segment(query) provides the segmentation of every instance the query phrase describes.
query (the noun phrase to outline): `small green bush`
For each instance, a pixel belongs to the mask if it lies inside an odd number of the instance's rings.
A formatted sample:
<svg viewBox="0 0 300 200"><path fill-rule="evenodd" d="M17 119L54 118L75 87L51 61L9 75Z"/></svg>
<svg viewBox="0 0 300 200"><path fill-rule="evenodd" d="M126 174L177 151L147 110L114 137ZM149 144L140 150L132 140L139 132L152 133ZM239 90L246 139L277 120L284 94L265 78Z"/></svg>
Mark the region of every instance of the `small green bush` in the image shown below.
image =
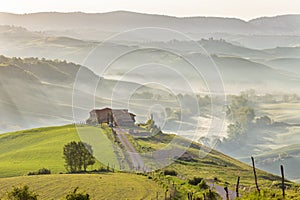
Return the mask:
<svg viewBox="0 0 300 200"><path fill-rule="evenodd" d="M221 199L219 200L223 199L219 196L219 194L214 191L210 190L207 190L207 191L203 193L206 198L206 199L213 200L218 200Z"/></svg>
<svg viewBox="0 0 300 200"><path fill-rule="evenodd" d="M198 177L194 177L194 178L189 180L188 183L192 185L196 185L195 186L199 184L203 179L203 178Z"/></svg>
<svg viewBox="0 0 300 200"><path fill-rule="evenodd" d="M78 188L77 186L74 191L70 193L66 196L66 200L90 200L90 198L89 194L85 194L79 193L77 192Z"/></svg>
<svg viewBox="0 0 300 200"><path fill-rule="evenodd" d="M205 180L203 178L200 183L198 185L201 190L205 190L209 188L209 186L207 185Z"/></svg>
<svg viewBox="0 0 300 200"><path fill-rule="evenodd" d="M177 176L177 172L174 170L164 170L164 175Z"/></svg>

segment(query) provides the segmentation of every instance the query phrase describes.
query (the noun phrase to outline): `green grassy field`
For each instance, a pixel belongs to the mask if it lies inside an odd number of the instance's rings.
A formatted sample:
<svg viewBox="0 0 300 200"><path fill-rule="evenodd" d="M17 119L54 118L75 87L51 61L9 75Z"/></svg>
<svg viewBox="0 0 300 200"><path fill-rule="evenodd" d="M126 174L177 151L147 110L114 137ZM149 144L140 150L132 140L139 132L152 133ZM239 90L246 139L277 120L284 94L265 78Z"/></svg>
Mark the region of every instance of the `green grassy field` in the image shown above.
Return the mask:
<svg viewBox="0 0 300 200"><path fill-rule="evenodd" d="M93 149L93 154L97 160L104 164L105 165L113 166L117 169L119 169L119 162L117 158L118 157L120 157L120 159L123 159L122 155L120 155L120 151L119 147L115 144L114 145L113 139L109 138L111 134L111 130L108 126L104 126L103 128L92 127L86 126L77 126L77 127L76 131L80 138L80 140L86 143L91 145Z"/></svg>
<svg viewBox="0 0 300 200"><path fill-rule="evenodd" d="M171 169L177 171L181 177L185 177L186 179L190 179L196 176L198 177L202 177L206 179L212 179L217 178L220 184L225 186L226 184L230 187L234 188L238 176L242 177L241 178L241 185L248 187L253 185L253 174L250 157L249 158L249 165L243 163L239 161L214 150L212 150L206 155L202 158L200 158L201 154L202 154L208 151L197 143L193 143L191 148L187 149L186 154L189 159L192 159L192 161L177 161L166 168ZM174 135L166 135L164 136L154 136L158 139L154 140L141 138L143 139L136 138L136 142L140 147L150 147L154 150L157 150L161 148L167 143L167 144L173 139ZM278 176L275 176L261 170L257 170L258 175L260 184L269 187L274 180L280 180ZM186 139L178 137L180 140L185 141Z"/></svg>
<svg viewBox="0 0 300 200"><path fill-rule="evenodd" d="M186 182L194 177L200 177L207 180L218 179L217 184L221 186L227 186L234 191L237 176L241 177L240 185L244 188L243 193L251 192L254 184L252 170L250 166L240 162L221 153L213 150L203 158L198 156L208 150L197 143L192 143L191 147L185 153L186 159L173 160L173 163L165 168L149 174L150 179L145 176L124 173L92 174L57 174L61 172L65 173L64 162L62 152L63 146L70 141L82 140L92 145L96 157L105 164L110 163L118 163L116 150L112 145L112 136L108 128L104 128L85 126L66 125L61 127L56 127L42 128L16 132L0 135L0 193L3 194L12 188L10 186L27 185L35 191L40 194L40 199L57 199L67 195L65 194L78 186L84 191L92 195L93 199L117 199L117 197L132 199L140 199L155 198L157 192L163 196L163 188L173 186L168 178L161 175L165 169L175 170L179 175L173 178L181 195L185 196L191 188L196 190L197 186L193 187ZM188 142L188 140L175 135L163 134L158 134L153 137L147 138L142 138L127 136L137 149L143 152L159 150L175 138L178 142L175 147L182 148L181 144ZM264 188L271 188L273 181L279 181L280 177L269 174L260 170L257 170L260 185ZM34 176L25 176L28 172L35 171L41 168L47 168L51 170L54 175ZM101 165L99 162L87 170L98 169ZM200 196L202 191L198 191Z"/></svg>
<svg viewBox="0 0 300 200"><path fill-rule="evenodd" d="M175 184L180 185L179 190L182 194L186 194L186 192L195 189L185 182L183 180L188 180L194 177L202 177L208 181L217 180L215 184L222 187L228 186L233 191L235 191L237 177L240 176L240 193L246 197L242 199L282 199L280 187L280 178L276 176L258 169L256 169L260 188L264 190L263 198L260 198L258 195L252 194L255 189L254 185L253 172L251 165L251 160L249 156L249 162L247 161L249 165L243 163L221 153L213 150L203 158L199 158L199 154L206 152L206 148L199 149L202 146L194 142L186 152L187 161L177 160L165 169L174 170L179 173L177 177L166 177L165 180L168 179L175 182ZM144 150L144 147L151 147L151 150L158 150L171 140L178 136L170 135L156 135L153 139L135 138L135 146L139 147L138 149ZM294 199L299 191L299 187L290 182L285 183L293 186L286 190L287 198L285 199ZM178 140L184 141L186 139L178 137ZM193 161L188 161L189 158Z"/></svg>
<svg viewBox="0 0 300 200"><path fill-rule="evenodd" d="M78 141L79 137L77 133L77 130L74 125L65 125L67 126L57 127L41 128L4 134L0 135L0 177L7 177L24 175L31 171L36 171L41 168L48 168L54 173L66 172L64 167L63 150L63 146L70 141ZM93 127L78 127L78 130L83 129L86 135L82 136L84 141L88 141L88 138L97 132L97 140L90 140L92 144L98 141L100 148L93 149L98 156L102 148L106 150L101 152L101 160L112 163L117 163L117 160L110 142L106 137L105 134L101 134L101 129ZM93 166L94 169L98 168L101 164L97 163Z"/></svg>
<svg viewBox="0 0 300 200"><path fill-rule="evenodd" d="M13 186L19 186L28 185L30 189L39 194L38 199L43 199L47 200L54 199L56 200L61 199L67 195L67 193L72 192L77 187L79 187L79 192L83 192L87 193L92 197L90 198L95 200L106 199L155 199L158 191L159 200L163 198L164 192L154 181L147 179L147 177L133 174L119 173L110 173L106 174L73 174L51 175L29 176L5 178L2 178L0 182L0 199L6 198L6 192L11 190Z"/></svg>

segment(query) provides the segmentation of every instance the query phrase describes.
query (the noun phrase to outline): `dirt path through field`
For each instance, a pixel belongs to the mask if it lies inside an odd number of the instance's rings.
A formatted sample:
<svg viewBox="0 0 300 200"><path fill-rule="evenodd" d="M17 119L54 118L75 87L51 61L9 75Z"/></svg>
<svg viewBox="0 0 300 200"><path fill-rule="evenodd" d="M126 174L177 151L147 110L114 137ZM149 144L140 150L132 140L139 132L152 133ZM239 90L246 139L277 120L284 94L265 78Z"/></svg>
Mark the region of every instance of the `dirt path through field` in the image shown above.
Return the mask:
<svg viewBox="0 0 300 200"><path fill-rule="evenodd" d="M129 142L125 134L127 133L127 132L119 128L114 128L114 132L115 131L118 138L125 148L129 156L133 166L134 170L141 171L147 171L145 167L144 163L140 155L136 150L133 145Z"/></svg>

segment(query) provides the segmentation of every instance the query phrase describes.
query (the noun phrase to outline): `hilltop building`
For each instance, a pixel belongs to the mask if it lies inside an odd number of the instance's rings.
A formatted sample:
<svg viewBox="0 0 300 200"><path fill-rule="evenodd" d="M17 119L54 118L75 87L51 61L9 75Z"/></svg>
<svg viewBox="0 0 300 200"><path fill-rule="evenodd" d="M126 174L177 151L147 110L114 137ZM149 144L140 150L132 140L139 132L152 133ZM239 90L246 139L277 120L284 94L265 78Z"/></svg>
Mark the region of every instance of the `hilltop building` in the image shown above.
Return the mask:
<svg viewBox="0 0 300 200"><path fill-rule="evenodd" d="M89 119L87 119L86 123L89 124L94 125L99 124L106 123L110 124L114 126L123 126L130 127L134 126L135 120L135 114L128 112L128 110L126 109L117 109L106 108L102 109L95 109L90 112L90 116Z"/></svg>

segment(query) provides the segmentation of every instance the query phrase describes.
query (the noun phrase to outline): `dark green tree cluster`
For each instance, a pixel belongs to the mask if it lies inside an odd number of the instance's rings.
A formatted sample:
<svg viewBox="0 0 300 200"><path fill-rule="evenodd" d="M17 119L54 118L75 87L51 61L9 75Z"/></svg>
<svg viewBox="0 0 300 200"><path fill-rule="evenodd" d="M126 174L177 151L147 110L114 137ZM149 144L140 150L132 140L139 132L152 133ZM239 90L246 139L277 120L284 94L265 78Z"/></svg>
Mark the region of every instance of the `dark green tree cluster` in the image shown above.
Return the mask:
<svg viewBox="0 0 300 200"><path fill-rule="evenodd" d="M42 169L37 170L39 171L34 172L30 172L28 173L29 177L31 175L40 175L51 174L51 170L50 170L46 168L42 168Z"/></svg>
<svg viewBox="0 0 300 200"><path fill-rule="evenodd" d="M164 170L164 175L167 176L165 175L173 176L177 176L178 173L174 170Z"/></svg>
<svg viewBox="0 0 300 200"><path fill-rule="evenodd" d="M239 96L231 96L231 100L229 105L227 107L226 111L227 117L231 122L231 123L228 127L228 133L230 138L238 138L238 136L245 134L249 129L251 126L255 117L255 112L251 101L248 100L248 96L244 94L243 94Z"/></svg>
<svg viewBox="0 0 300 200"><path fill-rule="evenodd" d="M256 116L255 111L257 101L259 101L260 96L255 95L255 91L251 90L250 91L242 92L239 96L233 95L229 96L229 104L226 108L227 119L231 122L228 126L227 132L229 137L227 141L244 142L245 137L249 136L249 133L253 132L253 130L263 130L269 128L271 128L274 123L272 119L266 115L260 116Z"/></svg>
<svg viewBox="0 0 300 200"><path fill-rule="evenodd" d="M93 151L91 146L88 144L82 142L78 142L72 141L64 146L63 151L63 156L65 160L65 166L68 171L72 173L84 171L86 171L87 167L94 164L95 163L95 159L93 155Z"/></svg>
<svg viewBox="0 0 300 200"><path fill-rule="evenodd" d="M14 200L37 200L37 196L38 196L36 193L29 191L29 187L26 185L22 187L13 187L13 190L10 192L8 194L9 199Z"/></svg>

